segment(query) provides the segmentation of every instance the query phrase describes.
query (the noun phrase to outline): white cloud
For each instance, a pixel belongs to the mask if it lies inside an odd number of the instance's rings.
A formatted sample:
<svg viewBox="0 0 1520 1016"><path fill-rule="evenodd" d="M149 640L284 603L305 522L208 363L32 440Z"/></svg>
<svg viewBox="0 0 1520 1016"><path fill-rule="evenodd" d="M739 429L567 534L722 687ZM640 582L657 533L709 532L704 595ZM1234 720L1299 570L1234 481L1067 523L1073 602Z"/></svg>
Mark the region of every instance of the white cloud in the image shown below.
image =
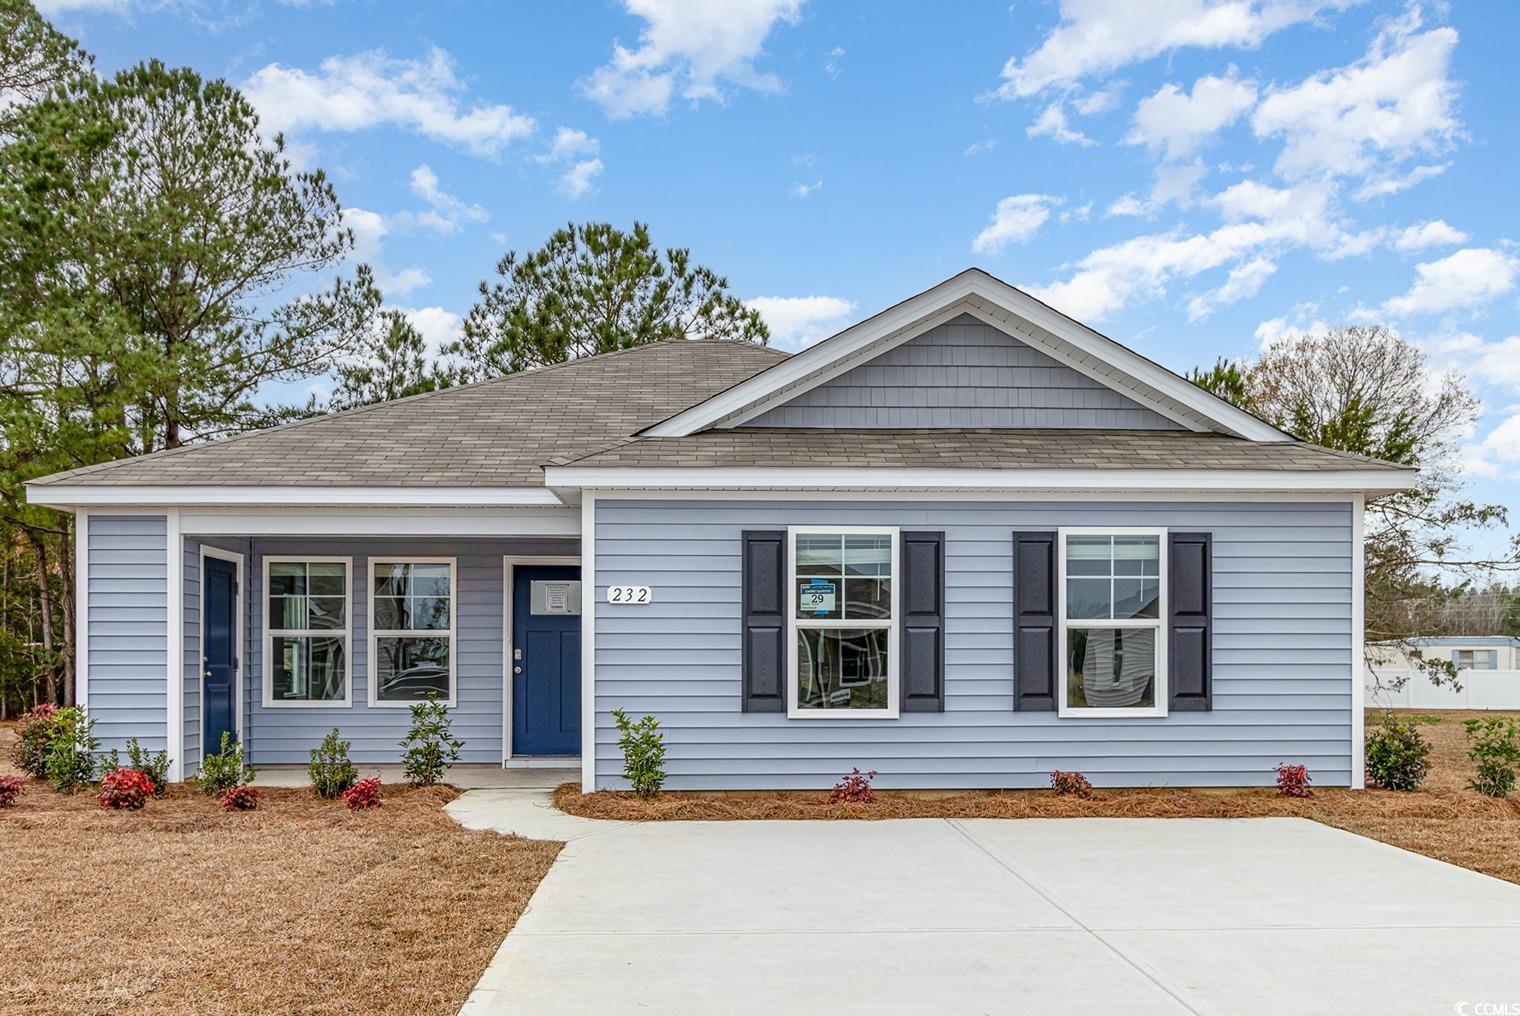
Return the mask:
<svg viewBox="0 0 1520 1016"><path fill-rule="evenodd" d="M997 143L996 139L985 139L973 143L966 148L964 154L969 157L986 153L994 149Z"/></svg>
<svg viewBox="0 0 1520 1016"><path fill-rule="evenodd" d="M1233 267L1223 284L1211 292L1193 297L1188 303L1188 321L1192 322L1202 319L1220 307L1256 296L1265 282L1276 270L1276 264L1264 258L1256 258Z"/></svg>
<svg viewBox="0 0 1520 1016"><path fill-rule="evenodd" d="M440 306L431 306L420 308L397 307L423 337L426 351L430 357L437 357L445 344L458 338L462 331L463 317Z"/></svg>
<svg viewBox="0 0 1520 1016"><path fill-rule="evenodd" d="M1376 197L1388 196L1409 189L1426 180L1440 175L1449 167L1449 163L1416 166L1405 174L1392 176L1380 175L1368 179L1352 194L1356 201L1366 201Z"/></svg>
<svg viewBox="0 0 1520 1016"><path fill-rule="evenodd" d="M583 156L594 156L599 154L600 145L598 140L577 129L562 126L557 129L549 150L537 158L542 162L555 162Z"/></svg>
<svg viewBox="0 0 1520 1016"><path fill-rule="evenodd" d="M801 199L805 199L818 190L823 186L823 179L818 179L810 183L802 182L793 185L789 190L789 195L794 198Z"/></svg>
<svg viewBox="0 0 1520 1016"><path fill-rule="evenodd" d="M1148 216L1150 212L1146 204L1133 193L1127 193L1111 202L1104 212L1106 217L1139 217Z"/></svg>
<svg viewBox="0 0 1520 1016"><path fill-rule="evenodd" d="M1512 408L1510 414L1489 432L1485 438L1463 449L1462 470L1469 475L1490 478L1503 476L1511 479L1520 474L1520 408Z"/></svg>
<svg viewBox="0 0 1520 1016"><path fill-rule="evenodd" d="M836 46L825 54L825 72L832 78L837 78L841 72L839 64L846 51L841 47Z"/></svg>
<svg viewBox="0 0 1520 1016"><path fill-rule="evenodd" d="M1140 102L1134 116L1133 127L1126 140L1131 143L1143 144L1153 151L1162 151L1166 159L1176 159L1192 154L1203 142L1223 128L1241 118L1255 104L1257 93L1255 83L1237 80L1232 74L1226 77L1206 76L1196 80L1190 94L1169 83Z"/></svg>
<svg viewBox="0 0 1520 1016"><path fill-rule="evenodd" d="M1385 312L1397 316L1436 312L1477 306L1511 290L1520 267L1520 261L1501 251L1485 248L1464 248L1440 260L1416 264L1416 279L1407 294L1387 300L1382 307Z"/></svg>
<svg viewBox="0 0 1520 1016"><path fill-rule="evenodd" d="M1325 334L1330 328L1323 320L1315 319L1306 324L1291 324L1286 317L1278 317L1261 322L1253 333L1263 351L1268 350L1280 344L1295 342L1301 339Z"/></svg>
<svg viewBox="0 0 1520 1016"><path fill-rule="evenodd" d="M1057 142L1063 144L1074 143L1085 147L1095 145L1095 141L1081 132L1069 127L1064 107L1059 101L1046 107L1035 121L1025 129L1029 137L1048 136Z"/></svg>
<svg viewBox="0 0 1520 1016"><path fill-rule="evenodd" d="M602 173L604 165L597 155L601 149L599 141L580 130L561 126L557 130L549 149L535 158L541 165L561 167L557 181L557 187L561 194L570 200L574 200L594 190L594 179Z"/></svg>
<svg viewBox="0 0 1520 1016"><path fill-rule="evenodd" d="M369 264L373 270L377 286L388 296L405 296L418 289L431 283L431 277L423 268L412 266L393 273L381 260L383 239L390 231L390 224L384 216L362 208L350 207L342 211L342 222L354 234L354 246L349 260Z"/></svg>
<svg viewBox="0 0 1520 1016"><path fill-rule="evenodd" d="M1391 180L1391 167L1416 154L1440 150L1451 142L1459 127L1451 109L1456 90L1446 73L1458 36L1449 26L1421 32L1419 9L1412 6L1406 15L1389 23L1379 32L1366 56L1345 67L1315 73L1296 86L1271 90L1252 115L1252 126L1258 137L1283 137L1284 147L1276 161L1276 171L1290 181L1313 176L1366 176L1374 189Z"/></svg>
<svg viewBox="0 0 1520 1016"><path fill-rule="evenodd" d="M979 253L1000 254L1009 244L1022 242L1032 237L1049 218L1052 204L1059 203L1059 199L1044 194L1023 194L1003 198L998 203L989 223L973 240L972 249Z"/></svg>
<svg viewBox="0 0 1520 1016"><path fill-rule="evenodd" d="M1492 342L1470 332L1457 332L1424 339L1418 343L1426 350L1435 366L1454 369L1483 384L1504 387L1520 393L1520 334Z"/></svg>
<svg viewBox="0 0 1520 1016"><path fill-rule="evenodd" d="M1189 163L1165 164L1157 167L1149 196L1143 199L1130 192L1111 202L1105 211L1106 217L1129 216L1153 219L1170 204L1175 203L1180 209L1192 206L1194 190L1207 173L1207 168L1200 160Z"/></svg>
<svg viewBox="0 0 1520 1016"><path fill-rule="evenodd" d="M1467 234L1451 226L1443 220L1438 219L1417 224L1399 231L1393 242L1395 248L1408 251L1424 249L1428 247L1454 245L1465 242L1468 238Z"/></svg>
<svg viewBox="0 0 1520 1016"><path fill-rule="evenodd" d="M561 193L570 200L575 200L594 190L594 180L603 170L604 166L599 157L577 161L567 168L560 176L558 184Z"/></svg>
<svg viewBox="0 0 1520 1016"><path fill-rule="evenodd" d="M431 212L421 213L415 217L418 223L442 233L452 233L459 228L461 221L482 222L489 220L489 215L480 205L472 203L468 204L442 190L437 174L425 163L412 170L410 181L412 191L431 205Z"/></svg>
<svg viewBox="0 0 1520 1016"><path fill-rule="evenodd" d="M1087 202L1080 206L1064 210L1059 214L1059 220L1063 223L1074 221L1079 222L1085 222L1090 219L1092 210L1092 202Z"/></svg>
<svg viewBox="0 0 1520 1016"><path fill-rule="evenodd" d="M489 157L498 155L509 143L532 134L536 121L504 104L475 104L466 109L460 104L464 88L447 53L435 47L421 60L396 59L379 50L344 57L334 56L322 61L316 73L271 62L242 84L242 91L258 111L263 125L271 131L297 132L303 130L346 132L391 125Z"/></svg>
<svg viewBox="0 0 1520 1016"><path fill-rule="evenodd" d="M762 53L763 43L778 22L796 24L803 0L730 0L722 5L699 0L624 0L629 13L646 20L638 48L631 50L614 42L612 61L596 69L581 85L583 92L614 119L664 114L679 85L679 94L688 101L724 101L723 84L767 92L780 91L781 81L774 75L756 70L754 62Z"/></svg>
<svg viewBox="0 0 1520 1016"><path fill-rule="evenodd" d="M1092 74L1106 73L1178 48L1255 47L1273 33L1316 16L1321 11L1349 6L1354 0L1148 0L1060 0L1061 21L1025 59L1010 58L1002 69L1003 82L995 94L1004 99L1030 96L1053 86L1069 84Z"/></svg>
<svg viewBox="0 0 1520 1016"><path fill-rule="evenodd" d="M759 312L769 328L774 345L784 350L795 351L838 330L855 307L854 302L836 297L814 295L802 297L758 297L745 301L745 305Z"/></svg>
<svg viewBox="0 0 1520 1016"><path fill-rule="evenodd" d="M1288 202L1275 198L1254 207L1231 187L1223 204L1238 219L1206 233L1186 234L1178 228L1161 234L1139 236L1094 251L1075 263L1076 270L1067 280L1030 289L1037 297L1077 319L1096 323L1135 300L1160 299L1171 281L1188 278L1280 248L1323 245L1327 240L1322 206L1301 195Z"/></svg>
<svg viewBox="0 0 1520 1016"><path fill-rule="evenodd" d="M1088 94L1075 99L1072 104L1074 109L1081 115L1095 115L1110 111L1118 106L1121 89L1117 86Z"/></svg>

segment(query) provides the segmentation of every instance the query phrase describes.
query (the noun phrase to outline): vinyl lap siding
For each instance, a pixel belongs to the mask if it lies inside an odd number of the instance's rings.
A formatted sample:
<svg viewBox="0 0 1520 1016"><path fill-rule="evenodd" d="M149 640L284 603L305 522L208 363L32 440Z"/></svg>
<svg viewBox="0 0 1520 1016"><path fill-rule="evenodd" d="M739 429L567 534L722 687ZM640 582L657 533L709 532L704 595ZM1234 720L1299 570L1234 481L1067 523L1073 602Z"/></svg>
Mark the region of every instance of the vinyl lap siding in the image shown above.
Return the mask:
<svg viewBox="0 0 1520 1016"><path fill-rule="evenodd" d="M826 787L853 766L878 770L883 787L1032 787L1046 785L1051 769L1079 769L1100 785L1258 785L1270 783L1278 761L1305 762L1321 786L1349 783L1351 683L1351 509L1347 503L979 503L713 502L599 501L596 507L596 762L599 787L622 785L612 707L657 715L666 734L669 788ZM897 720L800 720L740 712L740 533L746 529L781 529L794 524L874 524L946 531L946 712L905 715ZM1079 720L1012 710L1011 531L1064 525L1157 526L1214 533L1214 710L1159 719ZM608 584L648 584L656 594L650 606L613 608L604 602Z"/></svg>
<svg viewBox="0 0 1520 1016"><path fill-rule="evenodd" d="M88 713L96 720L94 731L102 750L125 749L127 740L134 737L149 751L164 750L167 742L166 729L168 657L167 606L167 524L165 516L128 516L90 515L87 524L88 570L86 595L88 654Z"/></svg>
<svg viewBox="0 0 1520 1016"><path fill-rule="evenodd" d="M369 671L369 562L372 557L456 557L456 604L457 706L450 711L454 735L465 742L461 761L468 763L500 763L502 756L503 712L503 554L576 554L575 542L533 541L326 539L254 539L247 567L248 605L245 693L246 739L252 762L270 764L307 763L310 751L334 725L352 745L351 756L359 765L397 762L401 755L399 743L410 725L408 708L368 706ZM328 708L264 707L263 702L263 559L264 555L352 556L351 591L352 706Z"/></svg>
<svg viewBox="0 0 1520 1016"><path fill-rule="evenodd" d="M1178 424L1059 362L1016 338L967 314L918 336L748 422L746 426L772 427L959 428L1050 428L1181 429Z"/></svg>

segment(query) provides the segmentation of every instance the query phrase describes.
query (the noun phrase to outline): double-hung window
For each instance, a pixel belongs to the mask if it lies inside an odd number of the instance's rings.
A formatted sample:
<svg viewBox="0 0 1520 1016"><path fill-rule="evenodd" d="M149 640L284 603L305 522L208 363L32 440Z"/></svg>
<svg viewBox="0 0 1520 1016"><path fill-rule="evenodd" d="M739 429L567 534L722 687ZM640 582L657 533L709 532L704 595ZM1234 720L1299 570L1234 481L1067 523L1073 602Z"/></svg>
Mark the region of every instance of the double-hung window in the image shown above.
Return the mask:
<svg viewBox="0 0 1520 1016"><path fill-rule="evenodd" d="M263 703L267 706L346 706L350 704L350 562L348 558L264 557L264 630Z"/></svg>
<svg viewBox="0 0 1520 1016"><path fill-rule="evenodd" d="M451 558L372 559L371 563L371 614L369 704L407 706L434 694L451 708L456 703L455 616L455 561Z"/></svg>
<svg viewBox="0 0 1520 1016"><path fill-rule="evenodd" d="M1163 716L1167 711L1165 619L1166 615L1166 530L1069 528L1060 531L1059 658L1061 662L1059 714L1065 716Z"/></svg>
<svg viewBox="0 0 1520 1016"><path fill-rule="evenodd" d="M788 712L792 717L895 718L898 714L898 536L896 528L799 526L789 529L788 564L789 629Z"/></svg>
<svg viewBox="0 0 1520 1016"><path fill-rule="evenodd" d="M1453 651L1453 662L1457 670L1492 670L1497 669L1497 650L1489 649L1458 649Z"/></svg>

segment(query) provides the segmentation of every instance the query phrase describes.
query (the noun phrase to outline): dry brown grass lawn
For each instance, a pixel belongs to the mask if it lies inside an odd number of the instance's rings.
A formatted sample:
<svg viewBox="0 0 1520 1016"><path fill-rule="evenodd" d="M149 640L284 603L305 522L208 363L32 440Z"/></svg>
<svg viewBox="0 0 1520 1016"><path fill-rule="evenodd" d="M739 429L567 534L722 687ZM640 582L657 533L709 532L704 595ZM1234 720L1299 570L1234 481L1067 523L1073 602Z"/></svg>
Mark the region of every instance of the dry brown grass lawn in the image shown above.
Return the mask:
<svg viewBox="0 0 1520 1016"><path fill-rule="evenodd" d="M0 810L0 945L4 950L0 1011L39 1013L455 1013L562 846L464 830L441 811L457 791L387 786L384 806L358 815L303 790L262 788L258 812L229 814L191 788L176 788L138 813L107 813L91 794L64 796L32 781L12 808ZM0 743L0 774L10 772L8 743ZM0 742L10 741L9 725L0 729Z"/></svg>
<svg viewBox="0 0 1520 1016"><path fill-rule="evenodd" d="M645 820L846 819L879 819L921 817L1225 817L1300 816L1322 822L1520 884L1520 798L1490 800L1464 787L1472 771L1461 721L1483 713L1459 711L1414 711L1441 720L1419 728L1431 745L1432 772L1419 792L1318 790L1312 800L1282 798L1273 790L1105 789L1089 800L1057 796L1047 790L971 792L934 797L881 793L871 805L828 805L826 792L779 792L735 794L664 793L645 803L626 793L603 791L583 796L577 783L562 784L555 792L556 805L568 813L596 818ZM1378 717L1368 712L1369 731Z"/></svg>

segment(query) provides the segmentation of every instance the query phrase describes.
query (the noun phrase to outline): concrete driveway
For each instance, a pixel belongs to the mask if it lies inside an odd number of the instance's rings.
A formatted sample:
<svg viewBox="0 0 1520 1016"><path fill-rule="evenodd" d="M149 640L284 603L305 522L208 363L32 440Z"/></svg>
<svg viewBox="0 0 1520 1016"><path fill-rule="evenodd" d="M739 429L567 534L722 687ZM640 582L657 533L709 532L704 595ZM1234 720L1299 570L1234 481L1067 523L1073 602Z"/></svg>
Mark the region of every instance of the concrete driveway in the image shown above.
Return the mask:
<svg viewBox="0 0 1520 1016"><path fill-rule="evenodd" d="M1304 820L915 820L868 822L599 823L567 818L524 792L479 790L450 805L464 824L570 841L463 1010L471 1014L663 1014L1017 1013L1424 1014L1520 1011L1520 887Z"/></svg>

